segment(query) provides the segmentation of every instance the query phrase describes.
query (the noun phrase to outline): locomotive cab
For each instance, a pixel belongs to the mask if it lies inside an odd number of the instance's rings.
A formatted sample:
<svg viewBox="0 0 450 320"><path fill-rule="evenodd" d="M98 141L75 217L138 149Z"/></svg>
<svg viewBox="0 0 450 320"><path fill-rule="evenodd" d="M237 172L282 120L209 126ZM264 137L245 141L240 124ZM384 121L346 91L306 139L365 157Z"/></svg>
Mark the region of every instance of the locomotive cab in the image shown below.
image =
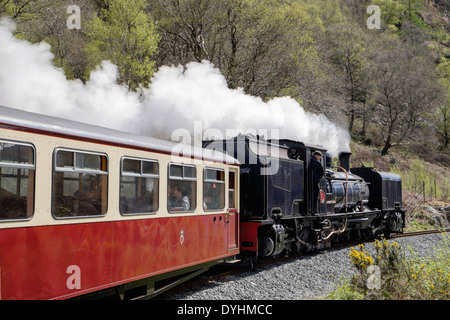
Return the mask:
<svg viewBox="0 0 450 320"><path fill-rule="evenodd" d="M304 215L325 214L327 211L327 203L328 199L327 190L327 183L325 175L319 180L319 195L318 199L314 199L313 194L311 163L311 159L315 151L319 151L324 155L326 155L326 150L322 146L307 144L301 142L285 139L279 141L281 145L289 146L289 158L303 161L305 166L305 173L302 178L305 186L305 199L300 208L300 212ZM323 156L320 161L324 172L327 165L327 157ZM315 211L313 201L316 201L316 209Z"/></svg>

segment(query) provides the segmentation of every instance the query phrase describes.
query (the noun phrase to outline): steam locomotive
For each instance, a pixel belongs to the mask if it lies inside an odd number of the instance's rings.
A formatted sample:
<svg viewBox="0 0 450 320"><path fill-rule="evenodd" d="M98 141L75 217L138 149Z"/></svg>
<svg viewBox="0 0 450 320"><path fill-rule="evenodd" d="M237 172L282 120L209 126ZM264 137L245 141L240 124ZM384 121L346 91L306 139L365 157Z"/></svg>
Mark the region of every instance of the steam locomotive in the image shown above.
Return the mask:
<svg viewBox="0 0 450 320"><path fill-rule="evenodd" d="M329 247L331 243L374 238L382 234L386 237L393 233L402 233L405 226L405 211L402 207L401 178L396 174L376 171L372 168L364 167L349 169L351 152L340 152L338 166L333 167L330 154L323 147L286 139L278 140L266 140L262 137L251 135L240 135L232 139L203 141L203 148L225 152L240 161L240 255L252 264L258 259L277 256L283 253L311 251ZM326 174L319 182L319 197L314 199L312 189L311 157L315 150L327 155L320 160Z"/></svg>

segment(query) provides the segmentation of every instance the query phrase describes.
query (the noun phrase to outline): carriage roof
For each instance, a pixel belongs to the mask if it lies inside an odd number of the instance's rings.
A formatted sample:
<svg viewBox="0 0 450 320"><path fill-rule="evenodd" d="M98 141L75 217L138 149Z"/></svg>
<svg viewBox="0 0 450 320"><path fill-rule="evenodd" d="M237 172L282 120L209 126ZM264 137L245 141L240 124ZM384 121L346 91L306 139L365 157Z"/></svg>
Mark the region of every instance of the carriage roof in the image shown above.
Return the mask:
<svg viewBox="0 0 450 320"><path fill-rule="evenodd" d="M134 148L140 148L166 154L171 154L179 148L180 144L155 138L122 131L75 121L21 110L2 106L0 106L0 126L12 128L19 130L35 132L35 133L48 134L92 141L94 142ZM239 164L237 160L227 155L214 150L203 149L195 146L193 147L183 148L183 157L193 158L229 164Z"/></svg>

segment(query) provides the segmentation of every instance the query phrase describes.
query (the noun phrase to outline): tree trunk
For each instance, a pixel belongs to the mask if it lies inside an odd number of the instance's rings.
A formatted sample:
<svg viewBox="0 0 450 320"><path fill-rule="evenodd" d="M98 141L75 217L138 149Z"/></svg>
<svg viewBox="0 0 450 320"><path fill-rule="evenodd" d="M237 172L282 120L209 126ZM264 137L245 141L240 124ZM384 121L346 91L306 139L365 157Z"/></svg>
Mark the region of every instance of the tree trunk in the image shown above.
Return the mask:
<svg viewBox="0 0 450 320"><path fill-rule="evenodd" d="M353 97L352 98L351 105L350 116L349 131L351 135L352 133L352 132L354 124L355 116L354 104Z"/></svg>
<svg viewBox="0 0 450 320"><path fill-rule="evenodd" d="M389 133L387 137L387 139L385 139L385 143L383 148L381 152L382 157L383 156L388 154L389 150L392 146L391 139L391 134Z"/></svg>

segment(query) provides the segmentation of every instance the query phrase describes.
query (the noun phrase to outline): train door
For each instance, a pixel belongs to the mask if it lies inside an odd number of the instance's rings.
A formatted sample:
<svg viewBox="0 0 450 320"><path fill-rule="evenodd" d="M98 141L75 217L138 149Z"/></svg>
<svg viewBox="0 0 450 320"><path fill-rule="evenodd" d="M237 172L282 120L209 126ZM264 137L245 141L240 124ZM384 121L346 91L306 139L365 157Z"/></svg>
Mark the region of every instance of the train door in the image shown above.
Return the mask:
<svg viewBox="0 0 450 320"><path fill-rule="evenodd" d="M237 185L238 187L237 180L238 176L237 169L230 169L229 173L228 186L229 200L227 216L227 235L228 251L237 250L239 241L239 215L237 209L237 197L238 193Z"/></svg>

